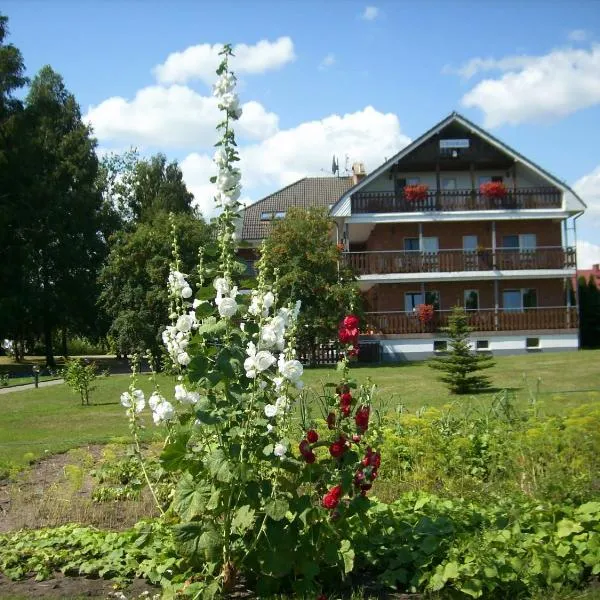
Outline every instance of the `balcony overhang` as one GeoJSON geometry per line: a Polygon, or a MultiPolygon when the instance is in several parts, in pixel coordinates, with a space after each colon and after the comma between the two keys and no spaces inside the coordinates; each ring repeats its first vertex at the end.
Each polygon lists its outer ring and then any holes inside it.
{"type": "Polygon", "coordinates": [[[375,284],[435,282],[460,282],[490,280],[513,280],[538,279],[572,278],[576,273],[576,268],[566,269],[543,269],[509,270],[472,271],[448,272],[428,272],[406,273],[371,274],[362,275],[357,278],[361,291],[365,291],[375,284]]]}
{"type": "Polygon", "coordinates": [[[562,220],[570,217],[571,213],[561,209],[549,209],[545,210],[533,209],[524,209],[520,210],[495,210],[474,212],[470,211],[438,212],[387,213],[365,213],[347,216],[344,221],[349,224],[363,224],[368,223],[372,224],[387,223],[435,222],[482,221],[501,221],[543,219],[551,219],[562,220]]]}

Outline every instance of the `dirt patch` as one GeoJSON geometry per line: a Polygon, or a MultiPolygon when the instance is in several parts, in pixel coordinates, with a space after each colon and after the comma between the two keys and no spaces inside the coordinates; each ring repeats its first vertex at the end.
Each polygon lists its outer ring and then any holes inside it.
{"type": "MultiPolygon", "coordinates": [[[[109,580],[84,578],[85,577],[67,577],[59,573],[54,578],[39,582],[32,578],[14,582],[0,574],[0,599],[22,600],[33,598],[72,600],[87,598],[100,599],[118,598],[114,583],[109,580]]],[[[143,580],[137,579],[120,591],[130,600],[140,598],[150,599],[156,594],[160,595],[160,589],[150,585],[143,580]]]]}
{"type": "Polygon", "coordinates": [[[92,500],[94,481],[89,472],[101,462],[106,447],[102,445],[88,445],[46,458],[33,464],[10,480],[0,482],[0,533],[28,529],[57,526],[72,522],[114,530],[124,529],[134,525],[138,520],[156,515],[156,510],[149,493],[142,493],[139,500],[97,503],[92,500]]]}

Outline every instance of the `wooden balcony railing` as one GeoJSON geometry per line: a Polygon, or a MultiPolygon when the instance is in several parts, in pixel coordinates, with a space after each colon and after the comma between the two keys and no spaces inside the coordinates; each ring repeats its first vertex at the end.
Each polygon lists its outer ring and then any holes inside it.
{"type": "MultiPolygon", "coordinates": [[[[578,325],[578,313],[576,307],[540,307],[524,309],[520,311],[487,309],[467,311],[469,319],[469,326],[475,331],[484,331],[488,332],[499,331],[542,330],[576,329],[578,325]]],[[[422,323],[415,313],[397,312],[366,313],[366,325],[363,330],[363,334],[397,334],[401,335],[439,332],[441,327],[447,326],[451,311],[435,311],[433,320],[428,323],[422,323]]]]}
{"type": "Polygon", "coordinates": [[[372,213],[466,211],[533,209],[539,209],[562,208],[562,194],[558,189],[550,187],[533,187],[508,191],[504,198],[490,198],[482,194],[477,190],[455,190],[429,191],[423,200],[407,201],[402,194],[393,191],[385,192],[357,192],[351,196],[351,214],[372,213]]]}
{"type": "Polygon", "coordinates": [[[406,251],[385,251],[351,252],[344,253],[343,258],[346,265],[352,268],[357,275],[403,273],[455,272],[468,271],[547,269],[556,269],[575,268],[576,262],[575,248],[569,247],[565,249],[560,247],[540,247],[540,248],[524,250],[502,248],[471,251],[459,250],[440,250],[436,252],[406,251]]]}

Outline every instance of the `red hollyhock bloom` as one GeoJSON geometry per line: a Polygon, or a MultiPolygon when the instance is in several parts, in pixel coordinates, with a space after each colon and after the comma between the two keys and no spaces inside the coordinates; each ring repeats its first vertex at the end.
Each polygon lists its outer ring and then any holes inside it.
{"type": "Polygon", "coordinates": [[[362,465],[366,467],[370,465],[371,461],[371,458],[373,454],[371,447],[367,447],[365,456],[362,460],[362,465]]]}
{"type": "Polygon", "coordinates": [[[336,418],[336,417],[335,413],[331,412],[330,412],[327,417],[327,424],[329,429],[331,430],[335,428],[336,418]]]}
{"type": "Polygon", "coordinates": [[[328,600],[326,595],[324,594],[319,595],[316,599],[317,600],[328,600]]]}
{"type": "Polygon", "coordinates": [[[358,429],[361,433],[367,430],[368,426],[370,411],[370,406],[361,406],[357,411],[355,417],[355,422],[358,429]]]}
{"type": "Polygon", "coordinates": [[[338,331],[338,335],[339,341],[343,344],[351,344],[355,345],[357,343],[359,334],[358,329],[349,329],[342,326],[338,331]]]}
{"type": "Polygon", "coordinates": [[[341,457],[344,453],[346,449],[345,440],[342,436],[340,438],[332,443],[329,448],[330,453],[332,457],[337,458],[341,457]]]}
{"type": "Polygon", "coordinates": [[[349,393],[343,393],[340,397],[340,410],[344,416],[349,416],[351,411],[352,395],[349,393]]]}
{"type": "Polygon", "coordinates": [[[370,458],[370,465],[377,469],[380,467],[381,461],[381,456],[379,452],[372,454],[370,458]]]}
{"type": "Polygon", "coordinates": [[[307,432],[306,437],[309,443],[315,443],[318,441],[319,437],[318,433],[314,430],[312,429],[307,432]]]}
{"type": "Polygon", "coordinates": [[[342,321],[343,326],[347,329],[358,329],[359,319],[356,315],[350,314],[344,318],[343,323],[342,321]]]}
{"type": "Polygon", "coordinates": [[[299,450],[300,452],[303,456],[310,452],[311,450],[309,446],[309,442],[305,439],[304,439],[300,442],[299,446],[299,450]]]}
{"type": "Polygon", "coordinates": [[[332,510],[336,508],[339,503],[342,491],[341,485],[337,485],[329,490],[325,495],[322,500],[322,506],[328,509],[332,510]]]}
{"type": "Polygon", "coordinates": [[[352,439],[353,442],[358,443],[361,441],[361,436],[357,434],[353,434],[352,439]]]}
{"type": "Polygon", "coordinates": [[[308,464],[312,464],[315,462],[316,458],[315,454],[311,451],[308,452],[303,455],[303,456],[305,460],[308,464]]]}

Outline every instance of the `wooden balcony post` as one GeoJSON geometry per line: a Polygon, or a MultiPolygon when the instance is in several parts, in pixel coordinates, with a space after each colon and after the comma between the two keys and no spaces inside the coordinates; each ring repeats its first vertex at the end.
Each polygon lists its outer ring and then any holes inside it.
{"type": "Polygon", "coordinates": [[[497,268],[496,251],[496,222],[492,221],[491,225],[492,229],[491,231],[492,235],[492,262],[493,268],[495,271],[498,267],[497,268]]]}
{"type": "Polygon", "coordinates": [[[567,306],[566,311],[566,326],[569,330],[571,327],[571,297],[568,278],[564,277],[564,288],[566,295],[566,302],[567,306]]]}
{"type": "Polygon", "coordinates": [[[494,280],[494,327],[495,331],[498,331],[499,325],[499,314],[498,316],[499,308],[499,297],[498,280],[494,280]]]}

